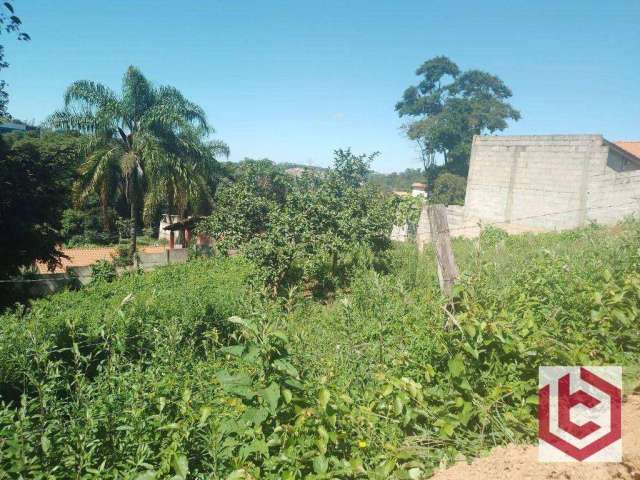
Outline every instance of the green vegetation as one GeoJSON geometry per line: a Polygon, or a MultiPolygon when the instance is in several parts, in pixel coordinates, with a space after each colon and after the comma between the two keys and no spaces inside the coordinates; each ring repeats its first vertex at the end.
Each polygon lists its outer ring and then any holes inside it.
{"type": "Polygon", "coordinates": [[[426,173],[437,167],[436,162],[442,157],[444,169],[461,176],[467,176],[471,146],[473,135],[498,132],[506,129],[508,120],[519,120],[521,114],[506,101],[513,95],[511,91],[499,77],[483,71],[473,70],[461,72],[458,66],[446,56],[438,56],[424,62],[415,72],[421,79],[418,85],[407,88],[395,108],[400,116],[414,117],[416,119],[406,125],[406,133],[409,139],[415,141],[420,149],[426,173]]]}
{"type": "Polygon", "coordinates": [[[58,247],[63,238],[60,232],[62,228],[62,213],[68,203],[74,179],[74,171],[79,162],[78,147],[78,136],[70,134],[51,133],[41,136],[35,134],[17,135],[5,135],[0,138],[0,247],[0,279],[17,274],[21,267],[30,265],[37,260],[54,266],[58,263],[61,253],[58,247]]]}
{"type": "Polygon", "coordinates": [[[402,172],[395,172],[386,174],[373,172],[370,176],[370,181],[374,184],[380,186],[385,192],[400,191],[410,192],[412,183],[424,183],[426,179],[423,169],[413,169],[409,168],[402,172]]]}
{"type": "Polygon", "coordinates": [[[464,205],[466,190],[466,178],[456,175],[446,171],[441,172],[436,178],[430,192],[429,199],[430,203],[436,204],[453,205],[464,205]]]}
{"type": "Polygon", "coordinates": [[[538,365],[546,364],[616,364],[626,366],[627,380],[632,380],[640,360],[640,224],[631,221],[610,229],[592,227],[558,234],[509,236],[497,229],[486,230],[479,240],[455,240],[454,247],[463,275],[456,290],[454,319],[445,314],[431,251],[419,254],[408,244],[390,250],[383,269],[361,264],[353,271],[352,280],[330,303],[295,297],[273,299],[259,295],[255,267],[240,257],[199,260],[145,274],[129,274],[110,283],[98,282],[79,292],[68,292],[34,302],[31,311],[20,310],[0,317],[0,461],[3,478],[249,479],[254,478],[418,478],[460,455],[476,455],[496,444],[534,440],[538,365]]]}
{"type": "Polygon", "coordinates": [[[165,86],[155,87],[137,68],[130,66],[124,76],[120,96],[101,83],[83,80],[74,82],[67,90],[64,97],[65,109],[51,115],[48,123],[53,127],[83,132],[83,151],[85,158],[80,170],[79,190],[81,199],[96,195],[102,208],[105,227],[109,222],[109,207],[123,197],[129,207],[131,254],[135,253],[139,219],[143,213],[149,219],[157,219],[160,207],[165,207],[168,214],[184,215],[210,208],[218,170],[217,156],[228,154],[228,147],[221,142],[208,140],[207,135],[213,132],[201,107],[188,100],[175,87],[165,86]]]}
{"type": "Polygon", "coordinates": [[[111,282],[116,278],[117,274],[115,262],[104,260],[100,260],[91,266],[91,282],[111,282]]]}
{"type": "Polygon", "coordinates": [[[223,254],[230,250],[238,250],[258,267],[259,276],[271,289],[273,295],[301,284],[308,288],[322,291],[333,290],[339,282],[348,279],[349,273],[359,261],[377,261],[391,245],[389,235],[396,216],[398,199],[386,196],[377,188],[368,182],[369,167],[374,155],[355,155],[349,150],[336,150],[334,166],[320,175],[310,171],[298,179],[283,173],[267,160],[245,162],[236,174],[236,181],[223,184],[218,191],[216,208],[213,214],[200,225],[200,231],[208,234],[216,240],[217,246],[223,254]]]}

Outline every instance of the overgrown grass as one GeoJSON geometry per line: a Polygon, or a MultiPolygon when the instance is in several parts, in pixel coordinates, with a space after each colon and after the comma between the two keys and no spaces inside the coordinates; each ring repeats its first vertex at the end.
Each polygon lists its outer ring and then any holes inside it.
{"type": "Polygon", "coordinates": [[[388,273],[360,268],[349,286],[328,303],[299,299],[265,300],[252,286],[253,268],[238,258],[195,261],[143,275],[134,275],[34,302],[33,309],[0,317],[0,478],[415,478],[426,476],[439,465],[461,455],[476,455],[496,444],[533,440],[535,433],[537,366],[552,364],[623,364],[629,385],[637,378],[640,355],[640,224],[628,222],[612,229],[592,227],[559,234],[507,236],[490,229],[478,240],[455,240],[454,247],[463,276],[456,293],[454,319],[444,311],[431,252],[418,253],[409,244],[396,247],[390,256],[388,273]]]}

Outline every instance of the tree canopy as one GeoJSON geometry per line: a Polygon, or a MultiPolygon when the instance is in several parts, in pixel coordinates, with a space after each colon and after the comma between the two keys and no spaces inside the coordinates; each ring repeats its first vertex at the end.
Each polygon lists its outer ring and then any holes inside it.
{"type": "Polygon", "coordinates": [[[136,236],[143,205],[146,215],[154,212],[163,204],[171,213],[184,214],[191,208],[196,209],[204,203],[211,203],[211,186],[218,168],[217,156],[228,155],[228,147],[222,142],[208,140],[208,135],[213,132],[201,107],[187,99],[172,86],[154,86],[136,67],[130,66],[124,75],[120,95],[103,84],[86,80],[76,81],[68,88],[64,96],[65,108],[52,114],[48,121],[54,127],[80,131],[86,134],[84,144],[86,159],[81,168],[81,191],[87,195],[97,193],[104,210],[116,195],[122,195],[130,206],[131,232],[131,253],[136,251],[136,236]]]}
{"type": "Polygon", "coordinates": [[[390,246],[389,234],[396,218],[396,197],[384,195],[378,187],[368,182],[370,164],[375,155],[356,155],[348,150],[336,150],[333,167],[324,171],[307,170],[301,177],[292,177],[267,160],[244,162],[238,170],[234,181],[224,181],[217,194],[215,211],[199,227],[202,232],[212,235],[221,251],[238,250],[257,265],[264,281],[271,287],[274,294],[287,285],[295,285],[299,280],[321,289],[336,281],[346,278],[345,273],[360,254],[371,255],[375,258],[390,246]]]}
{"type": "Polygon", "coordinates": [[[473,70],[462,72],[456,64],[445,56],[437,56],[423,63],[415,72],[422,79],[417,85],[408,87],[395,108],[400,117],[410,117],[415,119],[406,124],[405,129],[408,137],[418,143],[426,171],[434,168],[439,155],[442,156],[445,168],[453,173],[466,176],[468,171],[469,156],[473,135],[501,131],[507,128],[507,120],[518,120],[521,114],[506,101],[513,95],[511,91],[499,77],[483,71],[473,70]]]}
{"type": "Polygon", "coordinates": [[[53,269],[62,255],[59,249],[62,212],[67,205],[74,178],[74,173],[79,161],[79,146],[77,136],[49,132],[41,137],[29,134],[15,135],[7,135],[0,137],[0,217],[0,277],[6,277],[17,274],[21,267],[29,267],[35,260],[46,263],[53,269]]]}

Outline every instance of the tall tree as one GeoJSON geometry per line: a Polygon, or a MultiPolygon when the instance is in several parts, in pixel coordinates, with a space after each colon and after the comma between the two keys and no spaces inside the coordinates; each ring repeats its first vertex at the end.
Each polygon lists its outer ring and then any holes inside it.
{"type": "MultiPolygon", "coordinates": [[[[130,66],[123,77],[122,90],[119,95],[100,83],[84,80],[73,83],[67,90],[64,97],[65,109],[50,115],[49,122],[54,127],[86,132],[86,161],[82,168],[86,191],[97,191],[104,205],[119,184],[130,206],[131,230],[131,254],[135,253],[138,220],[148,191],[157,196],[161,192],[178,196],[189,196],[185,189],[198,185],[204,188],[206,177],[216,163],[216,155],[229,153],[221,142],[206,142],[207,135],[213,132],[201,107],[188,100],[175,88],[168,86],[154,87],[137,68],[130,66]],[[166,188],[170,183],[175,189],[166,188]]],[[[167,198],[170,206],[174,200],[167,198]]]]}
{"type": "Polygon", "coordinates": [[[0,135],[0,223],[0,279],[19,273],[19,268],[31,265],[35,261],[45,262],[51,269],[57,265],[62,254],[58,247],[62,240],[60,234],[62,213],[68,202],[79,156],[78,138],[72,135],[56,133],[41,135],[27,134],[0,135]]]}
{"type": "Polygon", "coordinates": [[[423,63],[415,72],[423,79],[416,85],[408,87],[395,108],[400,117],[412,117],[416,119],[405,125],[406,134],[412,140],[416,141],[420,149],[425,169],[428,173],[435,168],[438,155],[442,156],[445,168],[455,174],[466,176],[468,171],[470,149],[473,135],[501,131],[506,128],[508,120],[518,120],[521,114],[506,101],[512,96],[512,92],[498,76],[477,70],[461,71],[457,65],[445,56],[438,56],[423,63]]]}
{"type": "MultiPolygon", "coordinates": [[[[0,4],[0,34],[16,34],[19,41],[20,40],[26,41],[30,40],[30,36],[26,33],[20,31],[22,21],[16,16],[12,2],[7,2],[0,4]]],[[[0,119],[8,116],[7,110],[8,98],[8,94],[6,91],[6,82],[0,79],[0,119]]],[[[0,43],[0,70],[7,68],[9,66],[4,57],[4,46],[0,43]]]]}

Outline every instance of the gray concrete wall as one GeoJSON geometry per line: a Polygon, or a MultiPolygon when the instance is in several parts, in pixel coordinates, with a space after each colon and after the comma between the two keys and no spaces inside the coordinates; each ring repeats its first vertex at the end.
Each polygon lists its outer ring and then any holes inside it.
{"type": "Polygon", "coordinates": [[[152,253],[146,253],[142,252],[138,254],[139,262],[139,266],[145,271],[150,271],[158,267],[167,265],[186,262],[188,257],[188,249],[168,249],[162,252],[152,253]]]}
{"type": "Polygon", "coordinates": [[[637,211],[639,207],[630,205],[623,208],[606,209],[606,205],[629,202],[640,195],[637,165],[630,165],[629,159],[621,160],[619,152],[614,151],[608,142],[599,135],[553,135],[549,136],[476,136],[473,141],[465,205],[465,219],[467,223],[478,220],[488,223],[512,224],[529,227],[554,230],[569,229],[584,225],[589,221],[608,223],[618,221],[626,215],[637,211]],[[615,164],[627,166],[616,169],[615,164]]]}
{"type": "Polygon", "coordinates": [[[589,177],[587,197],[587,209],[586,220],[604,224],[612,224],[627,216],[634,215],[640,212],[640,165],[631,158],[612,147],[610,147],[602,161],[592,166],[589,177]]]}
{"type": "MultiPolygon", "coordinates": [[[[464,219],[464,211],[462,206],[451,205],[447,207],[447,219],[451,236],[466,236],[467,232],[471,230],[477,230],[477,226],[466,225],[464,219]]],[[[422,210],[419,218],[416,230],[415,240],[418,247],[421,251],[423,249],[425,244],[431,242],[431,232],[428,214],[427,206],[425,205],[422,210]]]]}

